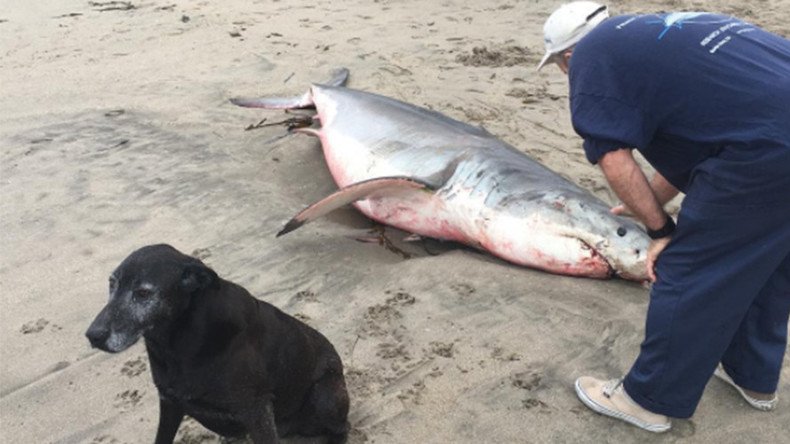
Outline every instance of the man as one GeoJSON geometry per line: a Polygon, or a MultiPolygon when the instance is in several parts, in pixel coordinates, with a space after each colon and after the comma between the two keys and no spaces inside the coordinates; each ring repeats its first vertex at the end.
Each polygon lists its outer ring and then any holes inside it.
{"type": "Polygon", "coordinates": [[[671,428],[669,417],[688,418],[693,414],[712,373],[733,386],[750,405],[761,410],[773,410],[783,357],[786,350],[790,291],[790,41],[732,17],[706,13],[681,13],[608,17],[606,7],[586,0],[563,5],[548,18],[544,28],[547,53],[537,69],[552,61],[569,76],[572,123],[583,139],[587,158],[598,165],[624,205],[612,211],[630,210],[646,227],[653,241],[648,254],[648,272],[653,284],[641,352],[627,376],[609,382],[584,376],[574,384],[579,397],[589,408],[657,433],[671,428]],[[676,225],[662,206],[681,190],[686,194],[676,225]],[[636,148],[658,172],[649,182],[631,154],[636,148]]]}

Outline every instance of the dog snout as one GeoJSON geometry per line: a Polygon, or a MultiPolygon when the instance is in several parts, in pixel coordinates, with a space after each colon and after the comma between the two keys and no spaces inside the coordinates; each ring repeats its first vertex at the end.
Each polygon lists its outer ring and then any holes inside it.
{"type": "Polygon", "coordinates": [[[98,325],[94,322],[89,328],[86,333],[86,336],[90,342],[92,347],[101,349],[106,350],[107,339],[109,338],[110,334],[110,329],[106,326],[102,325],[98,325]]]}
{"type": "Polygon", "coordinates": [[[91,346],[109,352],[107,343],[111,333],[108,311],[108,307],[105,306],[91,324],[85,334],[90,342],[91,346]]]}

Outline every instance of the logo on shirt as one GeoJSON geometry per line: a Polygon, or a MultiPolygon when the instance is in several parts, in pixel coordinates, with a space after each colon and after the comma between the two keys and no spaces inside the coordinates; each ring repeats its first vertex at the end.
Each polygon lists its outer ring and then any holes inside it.
{"type": "Polygon", "coordinates": [[[661,24],[663,28],[657,37],[659,41],[672,29],[681,29],[686,25],[702,24],[706,25],[724,23],[733,19],[731,18],[712,17],[707,19],[700,17],[709,14],[702,12],[677,12],[661,15],[652,15],[647,17],[655,17],[655,19],[645,21],[646,24],[661,24]]]}

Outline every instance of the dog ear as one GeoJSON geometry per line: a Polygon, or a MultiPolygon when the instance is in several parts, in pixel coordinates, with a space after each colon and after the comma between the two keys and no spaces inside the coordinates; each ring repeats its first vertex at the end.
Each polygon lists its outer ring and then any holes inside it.
{"type": "Polygon", "coordinates": [[[185,292],[192,293],[218,285],[219,277],[214,271],[199,261],[195,261],[186,265],[182,273],[180,281],[180,286],[185,292]]]}

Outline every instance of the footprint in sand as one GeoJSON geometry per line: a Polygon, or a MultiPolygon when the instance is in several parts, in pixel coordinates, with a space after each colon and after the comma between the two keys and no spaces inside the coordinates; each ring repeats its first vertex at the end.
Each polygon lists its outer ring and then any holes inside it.
{"type": "Polygon", "coordinates": [[[144,393],[135,389],[133,390],[126,390],[116,395],[114,406],[118,408],[125,409],[133,408],[139,404],[143,397],[144,393]]]}
{"type": "MultiPolygon", "coordinates": [[[[534,395],[534,391],[541,387],[543,376],[541,372],[533,369],[530,369],[512,374],[510,378],[512,386],[530,393],[530,395],[534,395]]],[[[540,408],[542,413],[546,413],[551,408],[548,404],[534,396],[531,396],[522,400],[522,407],[526,409],[540,408]]]]}
{"type": "Polygon", "coordinates": [[[464,283],[450,283],[450,289],[454,291],[458,296],[462,297],[466,297],[470,296],[476,292],[476,289],[472,285],[464,283]]]}
{"type": "Polygon", "coordinates": [[[318,302],[317,294],[310,290],[301,290],[292,297],[293,301],[298,302],[318,302]]]}
{"type": "Polygon", "coordinates": [[[128,377],[135,377],[141,374],[146,371],[147,368],[146,359],[142,356],[137,357],[137,358],[126,361],[123,365],[121,369],[122,374],[128,377]]]}
{"type": "Polygon", "coordinates": [[[516,46],[496,46],[491,49],[485,46],[479,47],[474,47],[470,53],[456,55],[456,62],[465,66],[482,67],[511,67],[517,65],[529,65],[536,64],[540,57],[532,52],[528,48],[516,46]]]}
{"type": "Polygon", "coordinates": [[[429,343],[430,347],[431,354],[438,356],[446,358],[453,358],[455,353],[454,343],[445,343],[438,341],[433,341],[429,343]]]}
{"type": "Polygon", "coordinates": [[[207,248],[196,248],[191,254],[192,256],[203,261],[211,257],[211,251],[207,248]]]}
{"type": "Polygon", "coordinates": [[[542,375],[538,372],[531,370],[516,373],[511,376],[512,386],[522,389],[526,390],[531,391],[540,386],[542,375]]]}
{"type": "Polygon", "coordinates": [[[408,351],[402,343],[380,343],[377,348],[376,356],[388,360],[392,359],[406,362],[412,359],[408,351]]]}
{"type": "Polygon", "coordinates": [[[393,334],[397,330],[397,326],[391,325],[404,316],[398,308],[412,305],[416,302],[416,298],[403,290],[392,291],[388,290],[384,293],[391,296],[385,300],[384,304],[377,304],[368,307],[364,317],[364,322],[360,327],[360,331],[366,335],[375,336],[385,336],[393,334]]]}
{"type": "Polygon", "coordinates": [[[18,330],[23,334],[29,334],[38,333],[42,331],[49,325],[52,331],[57,331],[62,330],[62,327],[54,323],[50,324],[51,322],[43,318],[33,321],[27,322],[18,330]]]}
{"type": "Polygon", "coordinates": [[[102,436],[94,437],[90,442],[90,444],[116,444],[121,442],[116,438],[109,435],[100,435],[102,436]]]}

